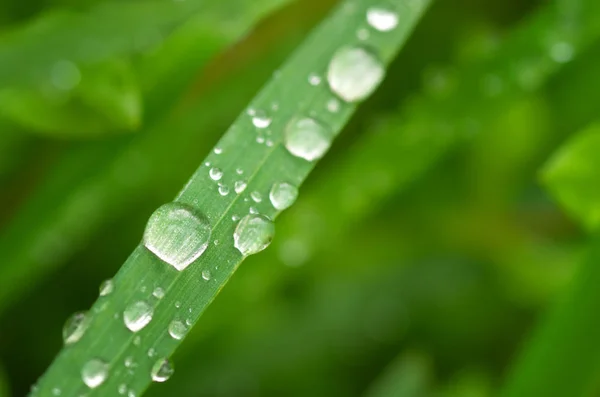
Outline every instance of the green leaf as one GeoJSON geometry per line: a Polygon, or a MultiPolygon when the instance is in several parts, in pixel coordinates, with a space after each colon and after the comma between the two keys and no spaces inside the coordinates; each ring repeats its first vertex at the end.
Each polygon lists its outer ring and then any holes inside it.
{"type": "Polygon", "coordinates": [[[275,200],[270,193],[281,182],[298,187],[314,166],[314,161],[321,156],[355,110],[357,101],[369,95],[378,84],[384,69],[407,38],[427,5],[427,1],[399,1],[392,10],[401,16],[396,29],[372,29],[370,39],[364,44],[356,35],[356,30],[366,26],[365,16],[372,0],[349,1],[339,6],[289,59],[238,118],[177,197],[175,207],[164,207],[152,216],[145,235],[146,247],[139,245],[114,278],[114,291],[98,300],[90,312],[89,326],[80,341],[63,349],[39,383],[39,395],[49,395],[51,388],[58,387],[66,394],[117,395],[121,385],[139,395],[151,381],[151,372],[162,359],[171,355],[181,341],[169,335],[168,328],[172,321],[194,324],[244,259],[242,253],[253,254],[270,242],[269,219],[274,219],[289,200],[275,200]],[[81,379],[81,373],[92,366],[107,370],[106,379],[90,391],[81,379]],[[151,320],[142,330],[140,324],[149,321],[127,322],[131,307],[153,311],[151,320]],[[194,228],[195,240],[187,240],[188,227],[194,228]],[[236,192],[235,187],[242,180],[246,185],[245,190],[236,192]],[[129,356],[136,364],[135,368],[123,365],[129,356]],[[153,293],[159,286],[165,294],[159,299],[153,293]],[[337,108],[329,112],[327,105],[336,100],[337,108]],[[259,219],[251,216],[247,212],[261,214],[259,219]],[[176,223],[166,225],[167,219],[175,219],[176,223]],[[175,234],[165,234],[165,225],[175,234]],[[328,86],[342,99],[336,99],[328,86]],[[210,243],[207,236],[206,224],[210,231],[210,243]],[[158,256],[170,262],[171,266],[160,260],[158,256]]]}
{"type": "Polygon", "coordinates": [[[600,225],[600,184],[596,183],[600,178],[600,159],[598,155],[600,148],[600,125],[594,124],[574,136],[555,153],[545,166],[542,172],[542,178],[546,186],[561,205],[579,222],[589,230],[596,230],[600,225]]]}
{"type": "Polygon", "coordinates": [[[403,353],[391,363],[369,389],[365,396],[368,397],[422,397],[428,395],[432,374],[431,364],[427,358],[423,353],[403,353]]]}

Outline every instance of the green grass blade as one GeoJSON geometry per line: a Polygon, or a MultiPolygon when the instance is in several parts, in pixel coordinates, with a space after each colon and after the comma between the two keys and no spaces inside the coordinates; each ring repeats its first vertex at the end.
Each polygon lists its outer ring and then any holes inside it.
{"type": "MultiPolygon", "coordinates": [[[[311,74],[318,74],[323,80],[332,59],[343,49],[368,46],[378,60],[369,64],[360,77],[367,78],[377,64],[388,64],[408,37],[429,1],[397,1],[396,6],[400,19],[396,28],[386,32],[372,30],[368,41],[362,43],[356,35],[358,30],[367,28],[366,10],[373,5],[371,0],[343,3],[304,43],[251,103],[249,109],[269,112],[270,128],[263,145],[257,141],[257,132],[250,117],[244,111],[217,145],[219,151],[212,152],[206,160],[211,166],[201,166],[178,196],[176,201],[198,209],[209,221],[211,232],[211,241],[205,253],[181,273],[161,261],[140,244],[114,278],[115,291],[100,299],[91,310],[90,324],[81,340],[61,352],[39,383],[36,395],[50,395],[52,388],[59,388],[64,395],[75,395],[84,392],[90,397],[96,395],[117,395],[121,384],[138,395],[149,385],[151,369],[157,359],[170,356],[179,343],[167,333],[168,326],[173,319],[195,323],[244,258],[233,246],[234,216],[244,216],[252,205],[262,215],[274,218],[279,212],[268,202],[269,192],[273,183],[284,182],[300,185],[315,164],[291,155],[283,145],[285,128],[300,117],[314,117],[323,125],[332,139],[339,132],[356,108],[356,104],[338,101],[339,110],[329,112],[327,105],[334,97],[324,82],[309,84],[311,74]],[[153,320],[135,336],[123,324],[122,314],[126,307],[141,300],[147,301],[153,308],[153,320]],[[108,378],[98,387],[89,391],[81,379],[82,367],[94,357],[108,363],[108,378]],[[223,174],[220,182],[228,186],[230,193],[221,197],[217,184],[209,176],[210,167],[219,167],[223,174]],[[242,194],[234,194],[234,182],[243,177],[248,186],[242,194]],[[152,292],[158,286],[167,294],[161,299],[153,299],[152,292]],[[136,368],[123,364],[129,356],[136,368]]],[[[340,89],[346,92],[346,98],[360,99],[350,95],[351,91],[340,89]]],[[[356,64],[354,58],[342,68],[356,64]]],[[[363,58],[364,52],[353,53],[363,58]]],[[[365,81],[352,79],[352,83],[365,81]]]]}
{"type": "Polygon", "coordinates": [[[590,395],[600,369],[600,345],[598,334],[600,327],[600,319],[594,314],[600,311],[600,290],[597,286],[600,282],[600,242],[596,237],[592,242],[592,246],[570,288],[551,311],[540,329],[534,332],[524,353],[515,366],[501,395],[505,397],[519,397],[542,396],[554,397],[590,395]]]}
{"type": "Polygon", "coordinates": [[[600,185],[595,182],[600,180],[600,159],[598,155],[600,148],[600,125],[595,124],[590,126],[575,136],[559,149],[557,153],[552,157],[542,171],[542,176],[544,183],[560,204],[577,220],[589,230],[596,230],[600,225],[600,185]]]}

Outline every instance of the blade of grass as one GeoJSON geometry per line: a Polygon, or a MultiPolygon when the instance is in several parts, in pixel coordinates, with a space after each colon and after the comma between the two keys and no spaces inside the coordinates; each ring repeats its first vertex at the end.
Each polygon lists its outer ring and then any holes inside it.
{"type": "MultiPolygon", "coordinates": [[[[297,117],[318,117],[334,138],[357,106],[353,103],[343,103],[338,112],[328,113],[326,105],[334,97],[323,85],[314,88],[307,80],[312,73],[324,74],[334,55],[338,57],[345,46],[364,46],[355,35],[358,29],[366,27],[365,15],[368,7],[373,5],[371,0],[362,0],[343,3],[304,43],[252,102],[249,108],[270,112],[275,101],[278,109],[270,121],[272,145],[257,145],[255,123],[243,112],[217,145],[220,150],[208,155],[207,162],[211,166],[201,166],[178,196],[177,201],[200,210],[211,224],[211,245],[186,271],[179,272],[158,259],[142,246],[138,246],[115,277],[115,291],[94,305],[89,326],[79,342],[62,350],[39,383],[36,395],[49,395],[54,387],[69,395],[89,391],[81,379],[81,370],[88,360],[95,358],[107,361],[109,375],[105,382],[97,388],[90,390],[88,395],[117,395],[121,383],[138,395],[151,381],[151,369],[157,358],[170,356],[180,342],[168,336],[167,328],[172,320],[178,318],[187,319],[193,324],[227,281],[244,258],[233,245],[234,215],[241,216],[248,212],[250,192],[259,192],[265,199],[261,201],[252,194],[258,212],[272,219],[279,213],[266,199],[273,183],[284,182],[300,185],[315,164],[291,155],[283,146],[284,128],[297,117]],[[121,315],[128,306],[140,300],[147,300],[152,307],[154,314],[151,322],[137,334],[141,339],[134,343],[134,336],[123,324],[121,315]],[[209,175],[209,167],[220,167],[223,176],[221,181],[231,186],[232,194],[220,195],[216,184],[209,175]],[[233,184],[241,168],[247,185],[244,194],[233,194],[233,184]],[[160,300],[152,299],[152,290],[160,286],[167,294],[160,300]],[[130,355],[136,364],[135,370],[127,369],[123,362],[130,355]]],[[[368,44],[381,64],[389,63],[412,29],[429,2],[399,1],[396,6],[401,19],[397,27],[389,32],[374,32],[368,44]]]]}

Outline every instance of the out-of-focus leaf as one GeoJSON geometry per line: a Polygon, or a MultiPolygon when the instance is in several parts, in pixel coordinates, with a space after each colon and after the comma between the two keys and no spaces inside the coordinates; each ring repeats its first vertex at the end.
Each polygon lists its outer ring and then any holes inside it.
{"type": "Polygon", "coordinates": [[[65,61],[58,62],[55,66],[51,82],[38,88],[10,88],[0,91],[0,112],[6,117],[32,131],[54,136],[73,136],[82,137],[95,136],[118,131],[135,129],[141,121],[142,102],[140,93],[132,71],[127,62],[114,60],[109,62],[87,66],[81,69],[71,62],[65,61]]]}
{"type": "Polygon", "coordinates": [[[400,356],[390,364],[383,373],[374,383],[364,397],[425,397],[430,386],[432,370],[428,359],[423,353],[407,353],[400,356]]]}
{"type": "Polygon", "coordinates": [[[600,124],[593,124],[572,138],[555,153],[543,169],[542,175],[544,183],[550,191],[570,214],[589,230],[596,230],[600,225],[600,124]]]}
{"type": "Polygon", "coordinates": [[[0,397],[8,397],[10,396],[8,380],[6,376],[2,367],[1,365],[0,367],[0,397]]]}

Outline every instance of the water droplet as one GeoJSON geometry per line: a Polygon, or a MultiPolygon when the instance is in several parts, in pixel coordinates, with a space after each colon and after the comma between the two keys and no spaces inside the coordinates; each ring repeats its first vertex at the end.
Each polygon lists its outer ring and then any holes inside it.
{"type": "Polygon", "coordinates": [[[127,390],[127,386],[126,384],[122,384],[118,386],[118,393],[122,395],[126,394],[127,390]]]}
{"type": "Polygon", "coordinates": [[[175,307],[178,308],[182,307],[181,306],[181,302],[180,301],[176,301],[175,303],[175,307]]]}
{"type": "Polygon", "coordinates": [[[375,90],[382,80],[384,75],[384,69],[380,61],[375,55],[363,48],[357,47],[344,47],[336,52],[329,64],[327,76],[327,80],[330,88],[337,96],[347,102],[355,102],[360,101],[366,98],[375,90]]]}
{"type": "Polygon", "coordinates": [[[174,320],[169,324],[168,329],[169,335],[174,339],[179,340],[183,339],[183,338],[187,332],[187,328],[184,323],[178,320],[174,320]]]}
{"type": "Polygon", "coordinates": [[[243,174],[243,170],[241,168],[237,168],[236,171],[236,172],[238,175],[242,175],[243,174]]]}
{"type": "Polygon", "coordinates": [[[213,242],[216,247],[219,243],[219,240],[217,239],[215,240],[213,241],[215,242],[213,242]]]}
{"type": "Polygon", "coordinates": [[[81,74],[77,65],[70,61],[66,60],[62,60],[55,63],[52,68],[51,73],[51,80],[54,85],[58,88],[65,91],[70,90],[74,88],[80,83],[81,79],[81,74]]]}
{"type": "Polygon", "coordinates": [[[136,332],[144,328],[152,319],[153,314],[153,310],[151,306],[144,301],[140,301],[133,303],[126,308],[123,313],[123,318],[125,326],[132,332],[136,332]]]}
{"type": "Polygon", "coordinates": [[[246,113],[251,116],[254,116],[256,113],[256,111],[252,108],[248,108],[246,113]]]}
{"type": "Polygon", "coordinates": [[[550,55],[553,60],[558,63],[566,63],[572,60],[575,52],[573,46],[569,43],[565,41],[559,41],[552,45],[550,51],[550,55]]]}
{"type": "Polygon", "coordinates": [[[382,32],[392,31],[398,24],[398,16],[395,12],[382,8],[374,7],[367,10],[367,21],[371,27],[382,32]]]}
{"type": "Polygon", "coordinates": [[[156,353],[155,349],[151,347],[148,351],[147,353],[148,357],[152,358],[153,357],[154,357],[156,353]]]}
{"type": "Polygon", "coordinates": [[[298,195],[298,188],[288,183],[283,182],[273,184],[269,194],[270,201],[274,208],[278,210],[284,210],[291,206],[295,201],[298,195]]]}
{"type": "Polygon", "coordinates": [[[97,359],[90,359],[87,363],[83,365],[81,372],[83,382],[91,389],[95,388],[102,384],[106,379],[108,375],[108,365],[101,360],[97,359]]]}
{"type": "Polygon", "coordinates": [[[213,150],[214,153],[218,155],[222,153],[223,152],[222,148],[218,147],[215,147],[213,150]]]}
{"type": "Polygon", "coordinates": [[[211,163],[208,161],[207,161],[203,164],[207,167],[210,167],[211,163]]]}
{"type": "Polygon", "coordinates": [[[308,161],[312,161],[321,158],[329,148],[331,143],[331,135],[327,129],[315,120],[310,118],[292,119],[286,128],[285,135],[285,146],[292,155],[302,158],[308,161]]]}
{"type": "Polygon", "coordinates": [[[187,318],[186,320],[186,324],[189,326],[193,325],[192,324],[192,320],[191,318],[187,318]]]}
{"type": "Polygon", "coordinates": [[[133,341],[133,345],[136,346],[140,346],[141,342],[141,337],[138,335],[134,337],[133,341]]]}
{"type": "Polygon", "coordinates": [[[83,335],[89,324],[89,319],[86,312],[76,312],[67,319],[63,327],[62,333],[64,345],[69,345],[74,343],[80,340],[83,335]]]}
{"type": "Polygon", "coordinates": [[[247,185],[248,184],[244,181],[236,181],[234,185],[234,189],[237,194],[238,194],[242,193],[245,189],[247,185]]]}
{"type": "Polygon", "coordinates": [[[130,368],[134,368],[136,365],[132,356],[129,356],[125,358],[124,363],[125,367],[130,368]]]}
{"type": "Polygon", "coordinates": [[[250,195],[253,201],[257,203],[261,202],[262,200],[262,195],[257,191],[252,191],[250,195]]]}
{"type": "Polygon", "coordinates": [[[216,167],[214,167],[209,170],[209,176],[212,180],[217,181],[221,179],[223,175],[223,174],[222,170],[216,167]]]}
{"type": "Polygon", "coordinates": [[[56,396],[60,396],[62,392],[60,388],[56,388],[56,387],[52,389],[52,395],[56,396]]]}
{"type": "Polygon", "coordinates": [[[218,191],[221,196],[225,196],[228,195],[229,191],[229,187],[223,184],[219,184],[218,189],[218,191]]]}
{"type": "Polygon", "coordinates": [[[231,219],[233,220],[231,221],[235,221],[234,222],[239,220],[240,219],[239,216],[235,215],[232,215],[231,219]]]}
{"type": "Polygon", "coordinates": [[[107,279],[100,284],[99,293],[100,296],[106,296],[111,294],[114,290],[114,283],[111,279],[107,279]]]}
{"type": "Polygon", "coordinates": [[[184,269],[202,255],[207,248],[211,233],[211,229],[207,219],[192,208],[179,203],[169,203],[158,208],[152,215],[149,220],[144,233],[144,245],[159,258],[180,271],[184,269]]]}
{"type": "Polygon", "coordinates": [[[328,111],[332,113],[336,113],[338,112],[340,108],[340,104],[338,100],[334,98],[330,98],[332,99],[329,99],[326,106],[328,111]]]}
{"type": "Polygon", "coordinates": [[[321,77],[315,74],[310,74],[308,78],[309,84],[313,86],[318,86],[321,82],[321,77]]]}
{"type": "Polygon", "coordinates": [[[271,123],[272,119],[265,114],[265,112],[261,111],[256,111],[254,115],[252,117],[252,122],[255,127],[261,129],[268,128],[271,123]]]}
{"type": "Polygon", "coordinates": [[[162,299],[165,295],[165,294],[164,290],[160,287],[156,287],[153,292],[153,296],[158,299],[162,299]]]}
{"type": "Polygon", "coordinates": [[[256,138],[256,142],[260,144],[264,143],[265,142],[265,138],[261,136],[259,136],[256,138]]]}
{"type": "Polygon", "coordinates": [[[368,39],[370,35],[369,31],[367,29],[363,28],[360,28],[356,33],[358,39],[362,41],[364,41],[368,39]]]}
{"type": "Polygon", "coordinates": [[[271,147],[275,144],[274,143],[271,139],[267,139],[265,142],[265,143],[267,147],[271,147]]]}
{"type": "Polygon", "coordinates": [[[249,209],[249,213],[252,214],[258,214],[258,210],[254,207],[250,207],[249,209]]]}
{"type": "Polygon", "coordinates": [[[211,278],[211,274],[209,270],[203,270],[202,273],[202,278],[207,281],[209,281],[211,278]]]}
{"type": "Polygon", "coordinates": [[[134,390],[129,390],[127,394],[128,397],[136,397],[136,395],[134,390]]]}
{"type": "Polygon", "coordinates": [[[162,358],[157,361],[153,366],[151,370],[151,377],[154,382],[164,382],[170,378],[174,372],[174,370],[167,359],[162,358]]]}
{"type": "Polygon", "coordinates": [[[267,217],[263,215],[254,214],[248,215],[241,219],[234,232],[234,246],[245,256],[255,254],[263,250],[269,245],[273,238],[275,230],[273,222],[267,217]]]}

